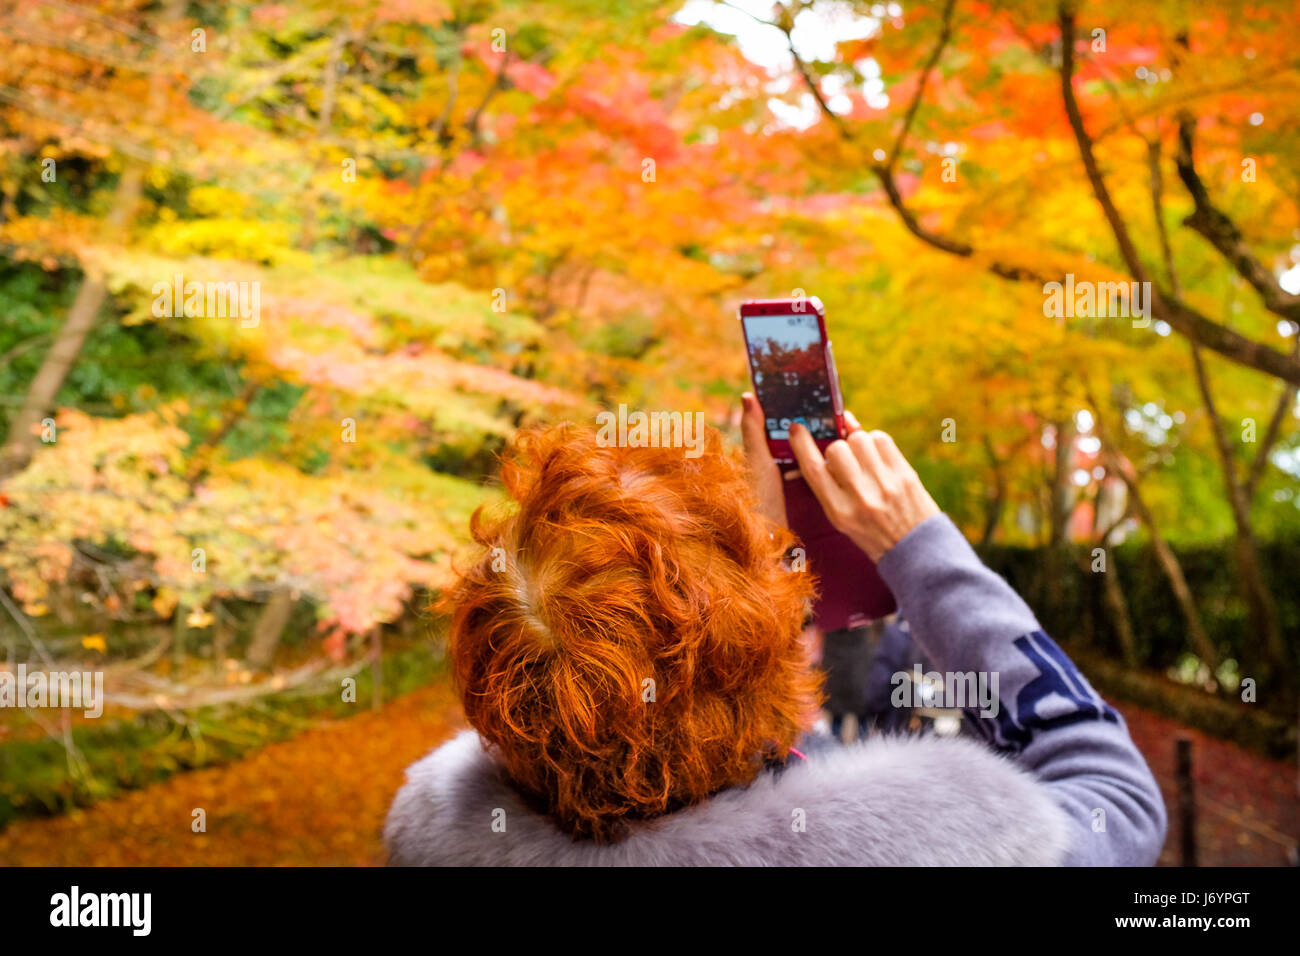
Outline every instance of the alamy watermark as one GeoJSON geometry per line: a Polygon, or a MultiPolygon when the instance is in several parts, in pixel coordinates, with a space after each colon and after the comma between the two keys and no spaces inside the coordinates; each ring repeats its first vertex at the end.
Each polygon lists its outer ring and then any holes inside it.
{"type": "Polygon", "coordinates": [[[155,283],[151,291],[154,296],[152,313],[155,318],[176,317],[239,318],[241,328],[256,328],[260,321],[260,281],[185,281],[183,274],[177,273],[172,280],[155,283]]]}
{"type": "Polygon", "coordinates": [[[130,927],[134,936],[149,936],[151,931],[151,892],[83,893],[78,885],[73,885],[68,893],[56,893],[51,898],[50,925],[56,927],[130,927]]]}
{"type": "Polygon", "coordinates": [[[911,672],[899,671],[891,676],[891,705],[896,708],[926,708],[973,710],[978,709],[979,716],[987,718],[996,717],[1000,710],[998,672],[922,672],[921,665],[916,664],[911,672]]]}
{"type": "Polygon", "coordinates": [[[19,708],[57,708],[82,709],[86,718],[99,718],[103,712],[103,672],[28,671],[25,664],[19,663],[16,671],[0,670],[0,707],[19,708]]]}
{"type": "Polygon", "coordinates": [[[1073,273],[1067,273],[1064,283],[1053,281],[1043,284],[1044,303],[1043,310],[1045,317],[1061,318],[1066,317],[1134,318],[1133,328],[1145,328],[1150,325],[1152,293],[1150,282],[1106,282],[1076,281],[1073,273]]]}
{"type": "Polygon", "coordinates": [[[664,447],[685,448],[685,458],[698,458],[703,453],[705,441],[703,412],[656,411],[648,412],[638,410],[630,412],[625,404],[619,404],[617,413],[607,410],[596,414],[596,423],[600,426],[597,436],[597,445],[601,447],[664,447]]]}

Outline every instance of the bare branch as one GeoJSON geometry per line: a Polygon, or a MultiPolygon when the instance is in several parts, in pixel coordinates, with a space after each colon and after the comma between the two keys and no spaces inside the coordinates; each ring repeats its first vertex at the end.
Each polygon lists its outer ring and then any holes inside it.
{"type": "Polygon", "coordinates": [[[1166,275],[1172,295],[1181,299],[1181,285],[1177,269],[1174,261],[1168,232],[1163,213],[1163,177],[1161,169],[1161,142],[1158,136],[1148,141],[1148,156],[1153,214],[1159,238],[1166,275]]]}
{"type": "MultiPolygon", "coordinates": [[[[935,66],[951,36],[951,17],[956,0],[950,0],[946,7],[940,36],[927,60],[925,72],[907,112],[892,155],[870,167],[881,185],[888,200],[909,232],[930,246],[961,258],[976,257],[976,249],[967,242],[940,234],[922,225],[917,216],[905,203],[893,172],[893,167],[913,120],[926,85],[926,78],[935,66]]],[[[760,22],[781,30],[785,35],[793,62],[822,113],[845,142],[857,144],[857,136],[842,117],[831,109],[809,67],[795,51],[790,28],[754,17],[760,22]]],[[[1054,278],[1030,267],[1001,260],[992,260],[987,265],[988,270],[999,277],[1015,281],[1023,280],[1042,283],[1054,278]]]]}
{"type": "Polygon", "coordinates": [[[1195,210],[1183,220],[1184,224],[1205,238],[1258,293],[1266,309],[1300,326],[1300,296],[1284,290],[1274,274],[1253,255],[1240,230],[1225,213],[1214,206],[1194,164],[1195,117],[1183,110],[1179,118],[1179,145],[1176,162],[1179,175],[1194,203],[1195,210]]]}
{"type": "MultiPolygon", "coordinates": [[[[1298,389],[1288,383],[1283,385],[1268,427],[1253,461],[1245,484],[1247,499],[1252,500],[1257,490],[1269,455],[1280,436],[1281,427],[1291,409],[1297,400],[1298,389]]],[[[1300,357],[1300,327],[1294,333],[1293,357],[1300,357]]]]}
{"type": "Polygon", "coordinates": [[[1069,2],[1063,2],[1058,9],[1058,19],[1061,31],[1061,59],[1060,74],[1063,100],[1068,120],[1077,142],[1086,174],[1094,194],[1111,228],[1122,258],[1132,275],[1139,281],[1150,281],[1127,228],[1110,194],[1096,160],[1091,139],[1087,133],[1073,88],[1075,28],[1073,7],[1069,2]]]}
{"type": "Polygon", "coordinates": [[[498,93],[506,89],[508,84],[507,69],[511,60],[511,51],[507,50],[503,55],[501,63],[493,81],[464,125],[473,138],[477,140],[481,119],[484,112],[494,96],[498,93]]]}
{"type": "Polygon", "coordinates": [[[943,11],[940,34],[922,70],[917,88],[906,112],[893,149],[886,161],[886,169],[892,171],[900,155],[909,131],[924,95],[928,81],[951,37],[952,16],[955,6],[955,0],[948,0],[943,11]]]}
{"type": "MultiPolygon", "coordinates": [[[[1235,361],[1300,386],[1300,361],[1209,319],[1178,298],[1166,295],[1153,286],[1151,313],[1192,340],[1235,361]]],[[[1071,0],[1063,0],[1058,9],[1062,47],[1061,80],[1062,94],[1068,120],[1077,142],[1087,178],[1110,226],[1125,265],[1138,282],[1150,282],[1149,277],[1123,220],[1102,177],[1073,89],[1075,26],[1071,0]]]]}
{"type": "MultiPolygon", "coordinates": [[[[1175,296],[1166,296],[1153,289],[1151,313],[1189,339],[1235,362],[1300,387],[1300,357],[1287,355],[1211,320],[1175,296]]],[[[1063,55],[1062,85],[1076,138],[1086,156],[1084,165],[1090,168],[1089,177],[1100,200],[1104,196],[1103,209],[1109,208],[1108,217],[1117,233],[1125,263],[1137,281],[1150,281],[1100,174],[1072,89],[1073,55],[1073,14],[1062,8],[1063,27],[1067,22],[1070,38],[1068,58],[1063,55]]],[[[978,253],[970,243],[943,235],[922,225],[914,212],[906,206],[891,170],[882,161],[872,167],[890,203],[907,229],[916,237],[932,247],[962,258],[976,258],[978,253]]],[[[811,71],[795,52],[788,27],[756,18],[760,22],[776,27],[785,33],[795,65],[822,112],[845,142],[858,143],[855,133],[841,116],[830,109],[811,71]]],[[[1029,266],[999,259],[991,259],[985,263],[988,271],[1004,279],[1040,283],[1060,278],[1029,266]]]]}

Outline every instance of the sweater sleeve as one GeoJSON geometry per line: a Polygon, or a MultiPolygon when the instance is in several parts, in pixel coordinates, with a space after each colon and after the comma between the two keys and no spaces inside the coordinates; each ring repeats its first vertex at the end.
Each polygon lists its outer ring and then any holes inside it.
{"type": "Polygon", "coordinates": [[[1152,866],[1163,847],[1167,821],[1162,795],[1144,759],[1132,741],[1122,717],[1100,697],[1060,648],[1043,632],[1031,610],[1005,580],[985,566],[950,518],[940,513],[915,528],[879,561],[879,572],[893,592],[914,641],[935,667],[960,681],[981,680],[993,691],[992,703],[965,707],[969,722],[994,746],[1034,773],[1052,792],[1073,822],[1072,846],[1066,864],[1152,866]]]}

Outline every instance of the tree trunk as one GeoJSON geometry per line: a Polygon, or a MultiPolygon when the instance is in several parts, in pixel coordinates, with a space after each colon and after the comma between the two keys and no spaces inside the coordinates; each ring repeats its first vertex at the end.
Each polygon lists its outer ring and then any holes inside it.
{"type": "MultiPolygon", "coordinates": [[[[350,39],[350,33],[339,28],[336,22],[329,26],[334,32],[322,76],[321,104],[316,123],[316,133],[318,138],[323,140],[327,138],[331,129],[337,96],[338,76],[344,51],[350,39]]],[[[316,242],[318,225],[317,209],[322,197],[315,188],[309,188],[304,198],[302,227],[297,247],[304,250],[310,250],[316,242]]]]}
{"type": "MultiPolygon", "coordinates": [[[[59,390],[81,351],[106,297],[107,287],[102,277],[86,275],[65,321],[28,389],[22,405],[10,421],[5,443],[0,450],[0,478],[25,468],[31,458],[36,440],[33,431],[51,409],[59,390]]],[[[120,232],[133,217],[142,193],[143,165],[133,162],[122,172],[108,224],[111,231],[120,232]]]]}
{"type": "Polygon", "coordinates": [[[231,629],[219,600],[214,598],[212,606],[212,613],[214,617],[212,655],[214,669],[218,675],[225,672],[225,660],[227,656],[231,635],[231,629]]]}
{"type": "Polygon", "coordinates": [[[1071,511],[1070,500],[1070,468],[1074,434],[1073,421],[1067,418],[1054,423],[1056,444],[1054,451],[1049,504],[1049,539],[1043,565],[1045,593],[1062,580],[1067,568],[1072,564],[1072,559],[1068,557],[1069,535],[1068,523],[1071,511]]]}
{"type": "MultiPolygon", "coordinates": [[[[1160,533],[1152,514],[1142,498],[1136,481],[1112,460],[1110,469],[1120,475],[1125,482],[1134,510],[1148,529],[1157,558],[1168,579],[1188,629],[1188,640],[1191,647],[1213,673],[1217,673],[1221,662],[1218,652],[1205,630],[1193,596],[1176,556],[1160,533]]],[[[1108,457],[1112,457],[1114,453],[1108,450],[1108,457]]]]}
{"type": "MultiPolygon", "coordinates": [[[[64,380],[77,359],[107,294],[107,287],[102,277],[86,274],[67,318],[28,389],[20,410],[11,418],[4,446],[0,450],[0,479],[22,469],[30,461],[34,448],[33,429],[48,413],[64,380]]],[[[128,158],[118,183],[111,208],[104,224],[103,235],[112,242],[120,239],[134,220],[142,195],[146,164],[137,158],[128,158]]],[[[151,79],[145,112],[147,118],[157,121],[164,106],[168,72],[161,64],[155,64],[158,68],[151,79]]],[[[162,12],[162,22],[169,23],[178,19],[184,10],[182,0],[171,0],[162,12]]]]}
{"type": "Polygon", "coordinates": [[[1067,420],[1055,423],[1054,467],[1050,519],[1050,545],[1055,551],[1064,548],[1068,541],[1068,522],[1071,511],[1069,498],[1071,490],[1070,479],[1071,454],[1073,449],[1074,431],[1073,421],[1067,420]]]}
{"type": "Polygon", "coordinates": [[[1122,466],[1119,455],[1111,443],[1102,407],[1089,387],[1087,391],[1088,400],[1094,411],[1096,435],[1101,442],[1102,455],[1108,471],[1120,477],[1128,491],[1130,508],[1148,529],[1157,558],[1168,580],[1188,629],[1188,642],[1192,649],[1213,673],[1217,673],[1221,662],[1219,654],[1205,629],[1194,599],[1177,557],[1162,536],[1151,512],[1141,494],[1138,479],[1122,466]]]}
{"type": "Polygon", "coordinates": [[[1234,519],[1236,561],[1239,581],[1247,606],[1250,627],[1256,639],[1262,642],[1270,668],[1289,684],[1288,656],[1275,599],[1263,580],[1247,492],[1238,475],[1230,443],[1215,404],[1207,372],[1199,347],[1193,343],[1191,347],[1196,380],[1208,416],[1223,477],[1226,495],[1234,519]]]}
{"type": "Polygon", "coordinates": [[[176,605],[174,612],[172,651],[174,668],[173,673],[177,678],[181,679],[181,670],[186,660],[186,639],[188,635],[188,617],[189,611],[185,603],[181,602],[176,605]]]}
{"type": "Polygon", "coordinates": [[[992,541],[1004,511],[1007,494],[1006,483],[1001,461],[997,457],[991,441],[986,434],[984,441],[984,448],[989,459],[993,477],[993,489],[986,503],[985,522],[981,540],[981,547],[989,545],[992,541]]]}
{"type": "MultiPolygon", "coordinates": [[[[1103,512],[1106,486],[1104,482],[1099,485],[1094,502],[1092,534],[1095,546],[1102,547],[1106,559],[1105,569],[1102,573],[1103,599],[1120,642],[1124,663],[1132,668],[1138,666],[1139,662],[1136,639],[1126,598],[1118,579],[1118,571],[1108,544],[1111,535],[1122,519],[1099,529],[1099,521],[1103,512]]],[[[1091,572],[1091,555],[1088,556],[1087,569],[1091,572]]]]}
{"type": "Polygon", "coordinates": [[[290,618],[294,602],[289,589],[282,587],[274,591],[266,607],[255,625],[254,632],[246,657],[249,664],[259,668],[266,668],[272,663],[275,652],[290,618]]]}
{"type": "Polygon", "coordinates": [[[1124,661],[1127,665],[1135,667],[1139,662],[1136,641],[1126,599],[1117,577],[1117,569],[1108,554],[1107,569],[1102,575],[1103,597],[1120,641],[1124,661]]]}

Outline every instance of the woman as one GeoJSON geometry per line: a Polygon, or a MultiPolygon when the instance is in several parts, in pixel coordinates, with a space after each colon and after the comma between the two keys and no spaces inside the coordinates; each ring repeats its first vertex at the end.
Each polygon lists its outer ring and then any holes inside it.
{"type": "Polygon", "coordinates": [[[601,447],[593,430],[567,425],[521,435],[502,468],[505,487],[518,508],[491,522],[476,513],[472,532],[486,552],[446,597],[452,617],[449,659],[472,728],[411,767],[389,813],[385,834],[392,863],[401,865],[734,864],[968,865],[1153,864],[1163,843],[1166,821],[1160,792],[1118,714],[1101,700],[1004,581],[983,566],[955,525],[943,515],[887,434],[857,428],[821,453],[807,431],[797,427],[790,437],[801,468],[831,521],[877,562],[913,641],[935,668],[998,692],[992,707],[971,699],[967,720],[983,738],[893,737],[803,754],[801,736],[816,718],[820,695],[799,636],[814,583],[782,562],[793,540],[785,526],[779,474],[765,447],[761,409],[747,394],[742,422],[748,468],[729,457],[712,431],[704,455],[687,459],[679,449],[601,447]]]}

